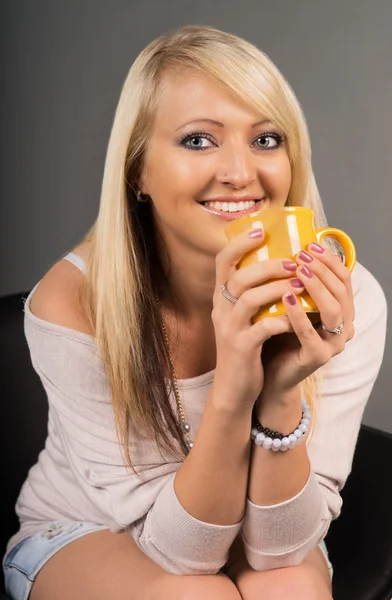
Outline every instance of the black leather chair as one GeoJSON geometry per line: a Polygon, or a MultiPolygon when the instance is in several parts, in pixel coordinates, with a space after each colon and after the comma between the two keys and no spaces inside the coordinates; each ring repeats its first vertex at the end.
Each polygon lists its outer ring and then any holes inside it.
{"type": "MultiPolygon", "coordinates": [[[[343,507],[341,516],[331,524],[326,540],[334,570],[333,593],[334,600],[392,600],[392,435],[362,424],[354,458],[352,471],[342,492],[343,507]]],[[[0,297],[1,399],[1,471],[2,475],[1,496],[1,519],[0,552],[3,557],[7,540],[19,528],[14,508],[17,496],[29,469],[36,461],[39,451],[43,448],[46,435],[47,419],[46,395],[39,379],[32,367],[23,329],[23,298],[27,297],[28,292],[0,297]]]]}

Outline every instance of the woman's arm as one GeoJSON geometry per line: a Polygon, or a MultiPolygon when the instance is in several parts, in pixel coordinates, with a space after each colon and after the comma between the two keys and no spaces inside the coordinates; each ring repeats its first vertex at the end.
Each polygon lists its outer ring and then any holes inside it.
{"type": "MultiPolygon", "coordinates": [[[[284,452],[267,451],[261,446],[252,443],[251,456],[251,464],[248,489],[248,497],[251,502],[258,505],[269,506],[283,502],[295,496],[304,486],[309,477],[310,469],[310,463],[305,443],[301,443],[294,448],[284,452]]],[[[261,395],[256,416],[260,423],[274,431],[278,431],[288,435],[296,429],[301,419],[302,401],[299,386],[292,391],[278,398],[261,395]]]]}
{"type": "MultiPolygon", "coordinates": [[[[315,430],[309,442],[286,452],[274,452],[252,445],[248,497],[242,535],[248,561],[254,570],[264,570],[299,564],[303,559],[325,536],[332,520],[339,516],[342,503],[340,493],[351,470],[353,457],[364,410],[381,366],[385,346],[387,307],[385,296],[377,280],[362,265],[357,264],[353,276],[355,311],[355,335],[342,352],[331,359],[323,369],[323,378],[320,400],[316,407],[317,413],[315,430]]],[[[283,432],[299,422],[300,405],[298,397],[292,398],[295,415],[268,399],[259,420],[268,427],[283,432]]]]}
{"type": "Polygon", "coordinates": [[[221,525],[233,525],[243,520],[247,490],[250,450],[250,437],[252,412],[250,408],[226,408],[225,401],[227,393],[215,378],[213,385],[205,406],[202,420],[191,451],[176,474],[174,484],[176,494],[183,507],[198,520],[221,525]]]}
{"type": "Polygon", "coordinates": [[[47,507],[55,507],[59,514],[79,520],[85,518],[108,525],[114,533],[126,529],[144,552],[169,572],[185,574],[217,573],[227,560],[229,549],[241,527],[245,506],[250,447],[251,409],[229,409],[227,394],[216,377],[207,399],[203,387],[188,391],[189,405],[184,410],[189,414],[192,430],[197,432],[192,451],[184,461],[175,461],[170,457],[162,457],[153,443],[130,424],[130,451],[136,474],[129,471],[124,464],[116,434],[109,385],[93,339],[77,319],[75,301],[78,283],[69,280],[75,270],[65,273],[57,266],[34,293],[34,314],[30,308],[30,301],[25,304],[25,331],[33,365],[47,393],[50,413],[50,435],[52,440],[40,461],[52,483],[43,493],[39,464],[30,474],[29,483],[32,495],[20,499],[21,514],[29,514],[32,497],[45,495],[47,507]],[[51,450],[61,446],[61,457],[51,450]],[[199,420],[196,416],[204,411],[203,415],[199,420]]]}
{"type": "Polygon", "coordinates": [[[251,412],[223,408],[224,395],[215,379],[205,405],[202,419],[191,451],[178,469],[174,477],[159,494],[145,521],[138,543],[145,552],[170,572],[186,574],[207,574],[217,573],[227,561],[229,550],[242,525],[245,509],[250,450],[251,412]]]}

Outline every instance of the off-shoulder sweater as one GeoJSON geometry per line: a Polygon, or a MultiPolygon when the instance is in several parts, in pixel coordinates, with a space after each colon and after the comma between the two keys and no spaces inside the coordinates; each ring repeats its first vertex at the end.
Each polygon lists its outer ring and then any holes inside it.
{"type": "MultiPolygon", "coordinates": [[[[177,498],[173,483],[181,462],[163,458],[152,442],[131,426],[129,442],[132,459],[139,477],[125,468],[116,436],[109,385],[92,336],[39,318],[31,312],[29,303],[39,281],[27,297],[24,307],[24,329],[33,367],[41,379],[48,401],[48,433],[45,445],[22,487],[15,506],[21,529],[8,541],[7,552],[23,539],[46,528],[51,521],[87,521],[105,525],[114,532],[127,531],[143,551],[168,572],[182,574],[210,574],[218,572],[227,561],[229,548],[239,532],[242,537],[248,562],[257,571],[299,564],[310,550],[316,547],[325,536],[332,520],[339,516],[342,504],[341,491],[349,474],[363,413],[382,362],[386,333],[387,307],[385,295],[379,283],[365,267],[357,263],[352,275],[355,307],[355,335],[342,352],[330,360],[325,367],[314,433],[306,442],[311,465],[310,474],[302,490],[292,498],[275,505],[259,506],[247,499],[243,520],[231,525],[212,524],[198,520],[186,511],[177,498]]],[[[195,377],[178,381],[184,409],[194,439],[214,377],[214,370],[195,377]]],[[[84,263],[74,253],[64,256],[84,271],[84,263]]]]}

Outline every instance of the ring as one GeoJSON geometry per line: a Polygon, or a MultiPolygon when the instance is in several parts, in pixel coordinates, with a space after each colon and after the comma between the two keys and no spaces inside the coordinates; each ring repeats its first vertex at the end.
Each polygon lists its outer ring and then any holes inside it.
{"type": "Polygon", "coordinates": [[[228,282],[227,280],[225,284],[221,286],[221,291],[223,296],[228,300],[233,303],[235,303],[239,300],[235,296],[231,295],[227,288],[227,284],[228,282]]]}
{"type": "Polygon", "coordinates": [[[334,330],[331,330],[325,327],[321,320],[321,323],[322,329],[327,332],[333,334],[341,334],[344,324],[344,319],[341,324],[337,326],[334,330]]]}

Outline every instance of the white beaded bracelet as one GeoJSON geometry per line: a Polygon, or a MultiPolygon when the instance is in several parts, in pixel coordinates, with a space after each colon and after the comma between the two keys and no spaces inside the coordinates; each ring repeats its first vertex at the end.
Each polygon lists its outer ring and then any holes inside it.
{"type": "Polygon", "coordinates": [[[303,397],[302,402],[302,415],[301,420],[298,426],[291,434],[285,435],[278,432],[272,431],[262,426],[260,422],[255,419],[251,431],[251,437],[257,446],[262,446],[266,449],[270,449],[273,451],[286,451],[295,447],[304,439],[308,430],[311,416],[310,408],[305,399],[303,397]]]}

